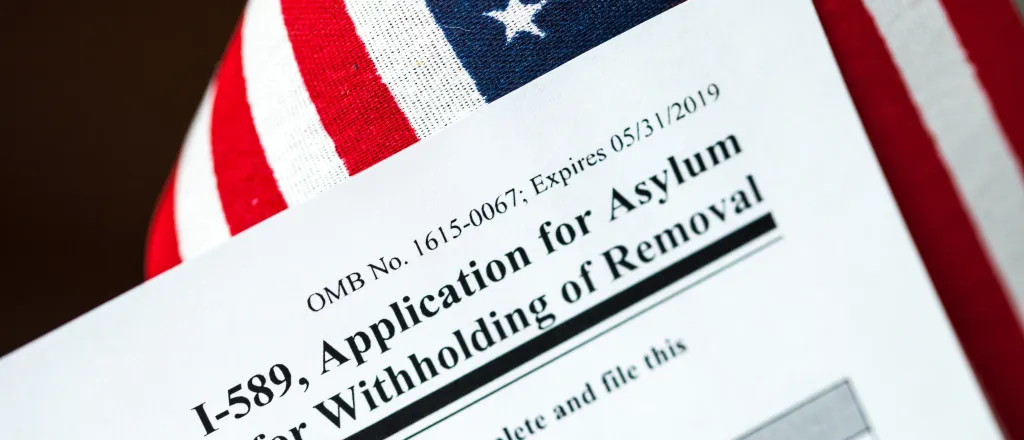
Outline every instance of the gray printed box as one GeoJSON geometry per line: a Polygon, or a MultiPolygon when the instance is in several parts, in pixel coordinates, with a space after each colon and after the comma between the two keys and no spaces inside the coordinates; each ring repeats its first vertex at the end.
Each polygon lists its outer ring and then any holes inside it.
{"type": "Polygon", "coordinates": [[[870,426],[865,418],[848,381],[844,381],[815,395],[787,410],[738,438],[736,440],[838,440],[867,439],[872,438],[870,426]]]}

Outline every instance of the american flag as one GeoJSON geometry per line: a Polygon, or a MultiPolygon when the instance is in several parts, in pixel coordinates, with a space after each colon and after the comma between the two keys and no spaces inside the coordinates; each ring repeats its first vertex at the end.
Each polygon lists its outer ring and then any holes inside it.
{"type": "MultiPolygon", "coordinates": [[[[298,205],[611,38],[680,3],[674,0],[251,0],[199,108],[153,219],[147,253],[147,276],[152,276],[197,256],[288,207],[298,205]]],[[[1010,436],[1024,439],[1024,340],[1017,314],[1024,302],[1024,39],[1021,16],[1011,0],[814,0],[815,5],[846,82],[901,211],[966,352],[1010,436]]]]}

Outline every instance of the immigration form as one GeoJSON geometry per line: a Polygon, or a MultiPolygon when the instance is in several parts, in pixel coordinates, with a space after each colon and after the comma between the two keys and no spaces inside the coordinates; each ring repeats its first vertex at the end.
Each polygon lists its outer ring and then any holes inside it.
{"type": "Polygon", "coordinates": [[[698,439],[993,439],[1002,437],[906,230],[844,85],[810,1],[689,0],[600,46],[305,204],[283,212],[196,260],[191,260],[0,359],[0,439],[141,439],[208,440],[689,438],[698,439]]]}

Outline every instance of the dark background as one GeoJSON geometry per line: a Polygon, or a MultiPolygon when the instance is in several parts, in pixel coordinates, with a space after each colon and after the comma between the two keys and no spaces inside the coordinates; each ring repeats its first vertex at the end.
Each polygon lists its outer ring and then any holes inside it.
{"type": "Polygon", "coordinates": [[[0,35],[4,50],[0,70],[3,133],[14,133],[0,150],[0,193],[3,279],[0,290],[0,355],[5,354],[142,282],[145,239],[153,207],[178,152],[183,136],[243,7],[245,0],[179,0],[168,2],[97,0],[53,3],[44,1],[4,2],[0,35]]]}

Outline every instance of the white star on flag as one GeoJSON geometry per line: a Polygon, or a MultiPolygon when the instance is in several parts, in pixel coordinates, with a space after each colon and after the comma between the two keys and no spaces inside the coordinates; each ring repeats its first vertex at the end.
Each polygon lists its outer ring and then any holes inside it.
{"type": "Polygon", "coordinates": [[[496,10],[488,12],[484,14],[501,22],[505,27],[506,44],[510,43],[517,34],[521,32],[526,32],[543,38],[546,34],[533,21],[535,16],[541,9],[548,0],[533,4],[524,4],[519,0],[509,0],[508,6],[503,10],[496,10]]]}

